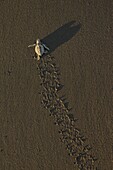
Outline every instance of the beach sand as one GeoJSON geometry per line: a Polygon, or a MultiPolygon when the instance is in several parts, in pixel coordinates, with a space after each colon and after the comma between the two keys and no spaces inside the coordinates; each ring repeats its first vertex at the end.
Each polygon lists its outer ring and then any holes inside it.
{"type": "Polygon", "coordinates": [[[113,42],[112,27],[113,29],[113,2],[110,0],[83,1],[79,0],[61,1],[38,0],[26,1],[13,1],[13,2],[6,0],[0,2],[0,18],[1,22],[0,27],[0,35],[1,39],[0,48],[1,53],[0,62],[0,74],[1,78],[0,83],[1,88],[0,127],[0,132],[1,136],[0,141],[0,166],[2,170],[74,170],[78,170],[77,166],[73,164],[73,159],[68,154],[63,143],[59,140],[58,127],[54,125],[53,118],[49,116],[48,110],[42,107],[39,93],[41,89],[40,84],[39,72],[36,67],[36,60],[33,59],[34,51],[35,50],[27,48],[28,45],[34,43],[37,37],[41,39],[51,48],[51,56],[55,57],[55,62],[61,72],[60,80],[64,87],[59,93],[61,95],[65,95],[74,116],[78,120],[75,125],[83,134],[87,139],[86,144],[90,144],[92,147],[92,154],[94,154],[97,159],[98,165],[98,170],[112,170],[113,164],[113,117],[112,115],[113,111],[112,106],[113,96],[113,68],[112,70],[113,60],[112,58],[113,50],[112,46],[113,42]],[[74,23],[75,27],[70,26],[74,23]]]}

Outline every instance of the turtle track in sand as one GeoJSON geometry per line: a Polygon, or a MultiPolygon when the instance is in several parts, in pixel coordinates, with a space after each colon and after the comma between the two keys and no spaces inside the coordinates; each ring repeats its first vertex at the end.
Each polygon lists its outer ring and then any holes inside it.
{"type": "Polygon", "coordinates": [[[39,69],[39,75],[41,82],[41,90],[40,94],[41,98],[41,102],[42,106],[48,110],[50,116],[52,116],[54,121],[54,124],[58,126],[58,133],[60,134],[60,138],[61,140],[65,145],[69,155],[73,157],[74,161],[74,162],[78,167],[81,170],[97,170],[96,161],[95,157],[92,155],[90,146],[86,144],[86,140],[84,136],[82,135],[80,130],[76,128],[76,120],[73,115],[70,111],[66,106],[64,100],[62,99],[64,98],[59,96],[58,92],[61,88],[62,87],[59,76],[60,73],[56,66],[55,61],[55,59],[49,55],[45,56],[47,57],[43,57],[38,61],[37,66],[38,71],[39,69]]]}

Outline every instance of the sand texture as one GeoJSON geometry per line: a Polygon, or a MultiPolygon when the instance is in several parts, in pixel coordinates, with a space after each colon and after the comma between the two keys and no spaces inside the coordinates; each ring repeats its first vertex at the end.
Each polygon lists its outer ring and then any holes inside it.
{"type": "Polygon", "coordinates": [[[0,62],[0,169],[4,170],[113,170],[113,77],[113,4],[112,0],[67,0],[37,0],[21,1],[1,0],[0,5],[0,49],[1,53],[0,62]],[[50,53],[42,57],[40,61],[34,60],[34,48],[28,48],[28,44],[33,44],[38,37],[50,48],[50,53]]]}

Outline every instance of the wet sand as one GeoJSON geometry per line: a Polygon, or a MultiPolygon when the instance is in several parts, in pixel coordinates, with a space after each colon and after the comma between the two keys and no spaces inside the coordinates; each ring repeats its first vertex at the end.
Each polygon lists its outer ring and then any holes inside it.
{"type": "Polygon", "coordinates": [[[39,93],[41,90],[41,82],[36,64],[37,62],[33,58],[34,53],[33,49],[28,49],[27,46],[33,43],[37,37],[42,39],[51,49],[51,54],[55,59],[55,64],[59,67],[60,77],[60,82],[65,86],[58,92],[59,96],[65,95],[64,97],[69,104],[69,108],[72,108],[71,112],[77,120],[74,125],[83,135],[88,140],[84,141],[91,146],[91,154],[97,158],[97,170],[112,170],[113,162],[112,147],[113,149],[113,140],[112,135],[113,131],[112,118],[113,120],[112,112],[113,78],[112,74],[113,72],[112,68],[113,62],[112,55],[113,51],[112,46],[113,41],[112,32],[113,23],[112,16],[112,1],[103,0],[103,2],[99,1],[91,2],[89,1],[85,2],[72,0],[67,2],[49,1],[20,1],[9,2],[4,0],[0,3],[1,37],[1,42],[0,46],[1,56],[0,63],[1,87],[0,130],[1,135],[0,146],[0,163],[3,170],[15,169],[28,170],[33,170],[37,169],[42,170],[70,170],[79,169],[77,165],[74,165],[72,156],[69,156],[65,145],[61,141],[58,126],[55,126],[53,117],[50,114],[48,110],[43,107],[39,93]],[[71,23],[75,23],[75,27],[71,28],[71,23]]]}

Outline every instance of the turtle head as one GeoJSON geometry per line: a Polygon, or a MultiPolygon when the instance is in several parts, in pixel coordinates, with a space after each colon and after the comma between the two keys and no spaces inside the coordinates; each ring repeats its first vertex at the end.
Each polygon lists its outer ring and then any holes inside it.
{"type": "Polygon", "coordinates": [[[37,39],[36,42],[37,45],[41,43],[40,39],[37,39]]]}

